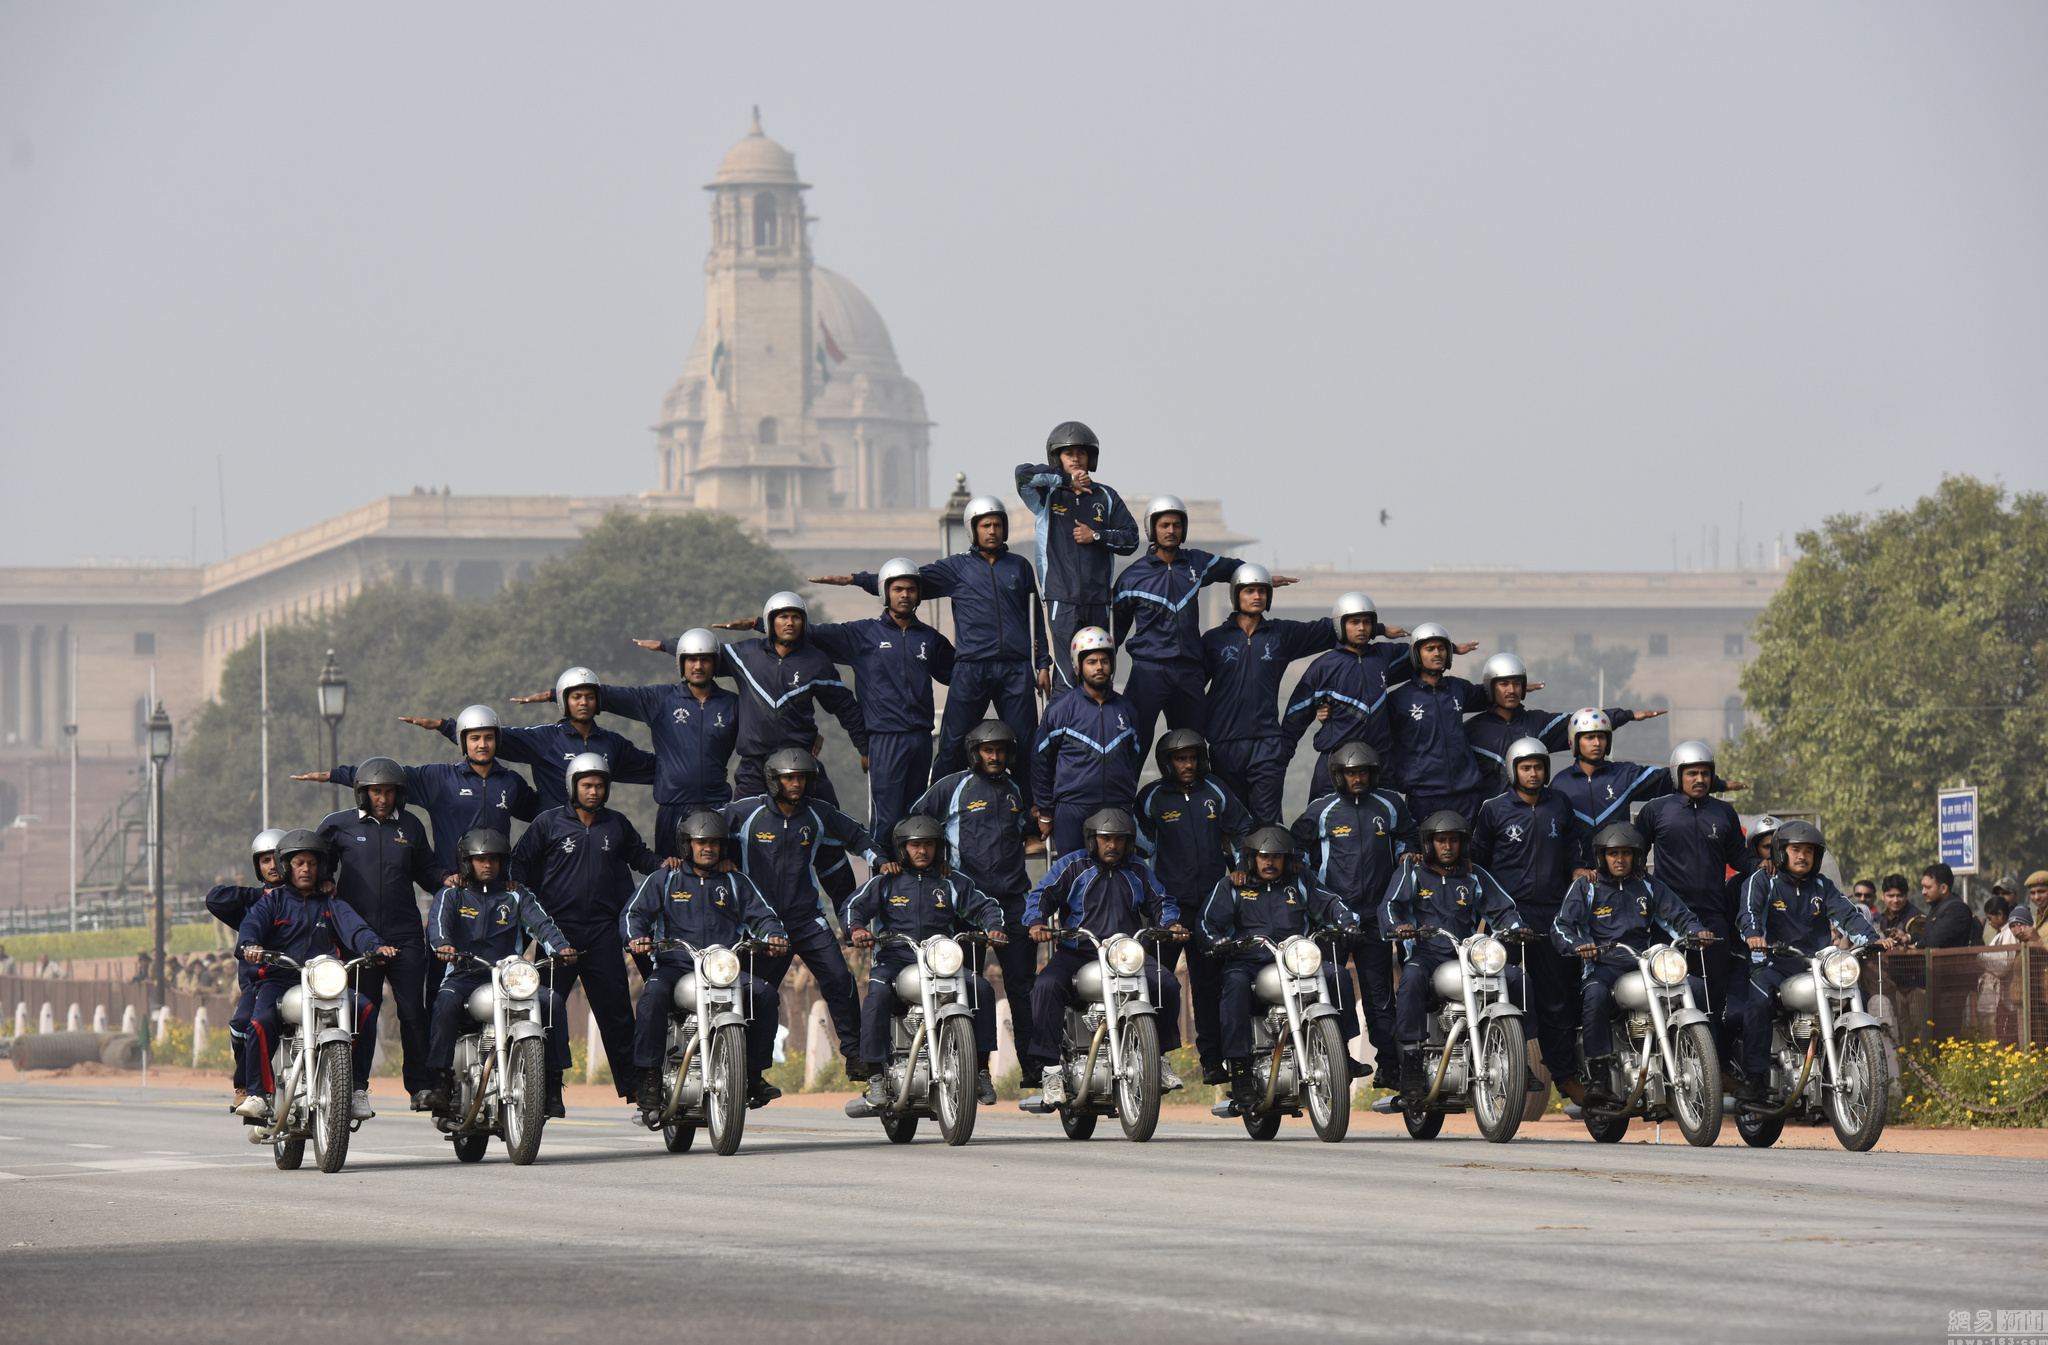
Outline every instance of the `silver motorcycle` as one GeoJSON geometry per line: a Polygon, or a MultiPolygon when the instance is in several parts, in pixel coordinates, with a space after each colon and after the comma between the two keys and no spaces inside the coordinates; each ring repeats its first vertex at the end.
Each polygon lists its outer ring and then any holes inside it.
{"type": "Polygon", "coordinates": [[[970,999],[962,943],[985,943],[985,935],[931,936],[920,943],[900,934],[875,935],[875,948],[896,944],[913,950],[916,960],[896,973],[888,991],[907,1009],[891,1016],[891,1056],[883,1069],[888,1103],[877,1111],[863,1094],[846,1103],[846,1115],[856,1118],[877,1117],[891,1143],[908,1144],[914,1137],[921,1117],[935,1118],[947,1145],[962,1146],[970,1140],[977,1117],[975,1007],[970,999]]]}
{"type": "MultiPolygon", "coordinates": [[[[1618,1101],[1603,1106],[1567,1105],[1567,1113],[1579,1116],[1595,1142],[1616,1143],[1626,1134],[1633,1116],[1657,1123],[1674,1118],[1688,1144],[1708,1148],[1716,1142],[1723,1122],[1721,1067],[1708,1014],[1694,1003],[1689,981],[1688,950],[1702,946],[1696,938],[1685,938],[1635,951],[1619,940],[1595,945],[1596,958],[1618,949],[1632,954],[1638,968],[1619,977],[1612,990],[1613,1065],[1605,1087],[1618,1101]]],[[[1592,1083],[1580,1040],[1581,1077],[1592,1083]]]]}
{"type": "Polygon", "coordinates": [[[698,948],[679,938],[653,941],[652,952],[683,951],[693,959],[694,970],[677,980],[667,1022],[666,1047],[658,1071],[657,1110],[646,1121],[650,1129],[660,1130],[669,1153],[687,1152],[700,1126],[706,1129],[714,1152],[729,1157],[740,1146],[748,1104],[747,1027],[751,1014],[738,985],[743,968],[741,954],[767,948],[766,942],[743,940],[734,949],[715,944],[698,948]]]}
{"type": "Polygon", "coordinates": [[[276,1167],[286,1171],[301,1167],[307,1140],[312,1139],[317,1167],[326,1174],[340,1171],[346,1160],[350,1137],[362,1122],[352,1119],[354,1015],[350,1007],[351,972],[380,960],[371,955],[345,962],[326,954],[301,964],[278,952],[264,952],[260,963],[299,971],[301,979],[279,998],[280,1034],[272,1055],[272,1076],[276,1083],[270,1116],[249,1130],[250,1143],[271,1143],[276,1167]]]}
{"type": "Polygon", "coordinates": [[[1525,1109],[1528,1073],[1525,1014],[1509,997],[1505,975],[1509,955],[1503,938],[1479,932],[1461,940],[1439,927],[1417,926],[1413,937],[1418,943],[1440,937],[1452,943],[1457,957],[1438,965],[1433,972],[1423,1056],[1429,1091],[1419,1100],[1395,1094],[1375,1100],[1372,1110],[1385,1114],[1401,1112],[1411,1138],[1429,1140],[1440,1134],[1446,1114],[1472,1112],[1485,1139],[1504,1144],[1516,1135],[1525,1109]]]}
{"type": "Polygon", "coordinates": [[[1855,949],[1828,948],[1810,956],[1781,943],[1771,943],[1765,952],[1804,958],[1809,970],[1789,977],[1779,987],[1772,1022],[1771,1064],[1763,1102],[1738,1102],[1735,1125],[1744,1142],[1754,1147],[1769,1147],[1777,1141],[1788,1119],[1796,1117],[1817,1124],[1824,1114],[1845,1149],[1859,1153],[1873,1148],[1884,1130],[1889,1097],[1890,1069],[1880,1021],[1865,1010],[1860,988],[1862,958],[1878,952],[1877,944],[1855,949]]]}
{"type": "Polygon", "coordinates": [[[1054,929],[1056,940],[1086,940],[1095,948],[1095,960],[1082,965],[1073,976],[1073,986],[1086,1008],[1066,1011],[1058,1062],[1044,1069],[1041,1096],[1020,1100],[1020,1109],[1039,1114],[1057,1111],[1068,1139],[1090,1139],[1101,1115],[1117,1116],[1127,1138],[1135,1142],[1149,1141],[1156,1128],[1162,1096],[1158,1016],[1144,973],[1146,961],[1143,939],[1171,938],[1167,928],[1147,928],[1134,937],[1119,934],[1103,939],[1084,928],[1054,929]]]}
{"type": "Polygon", "coordinates": [[[1218,940],[1211,949],[1221,958],[1259,947],[1273,955],[1273,961],[1258,968],[1251,992],[1266,1012],[1253,1015],[1251,1073],[1259,1101],[1251,1110],[1241,1112],[1234,1099],[1219,1103],[1210,1110],[1220,1118],[1239,1114],[1250,1137],[1260,1140],[1274,1138],[1285,1116],[1300,1116],[1305,1108],[1317,1138],[1330,1143],[1342,1142],[1348,1131],[1350,1112],[1350,1066],[1341,1017],[1322,972],[1324,956],[1317,940],[1296,934],[1278,943],[1254,935],[1218,940]]]}
{"type": "Polygon", "coordinates": [[[537,1154],[546,1118],[546,1024],[542,1021],[541,972],[557,964],[554,957],[537,963],[515,954],[493,964],[469,954],[457,954],[452,964],[489,970],[491,981],[472,990],[465,1009],[475,1028],[454,1042],[452,1069],[455,1080],[449,1111],[435,1118],[435,1125],[449,1138],[459,1162],[472,1163],[482,1160],[493,1134],[502,1138],[514,1165],[531,1165],[537,1154]]]}

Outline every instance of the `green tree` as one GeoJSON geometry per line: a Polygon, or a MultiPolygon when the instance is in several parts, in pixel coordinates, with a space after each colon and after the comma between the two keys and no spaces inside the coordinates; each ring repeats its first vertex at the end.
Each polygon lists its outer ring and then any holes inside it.
{"type": "Polygon", "coordinates": [[[1965,780],[1980,787],[1985,871],[2001,872],[2048,856],[2048,698],[2042,675],[2048,640],[2048,495],[2017,494],[1964,477],[1952,477],[1911,508],[1872,516],[1840,515],[1798,538],[1803,555],[1754,627],[1760,653],[1741,675],[1746,704],[1763,721],[1729,754],[1725,772],[1755,782],[1759,805],[1818,808],[1844,874],[1916,869],[1935,858],[1935,790],[1965,780]]]}

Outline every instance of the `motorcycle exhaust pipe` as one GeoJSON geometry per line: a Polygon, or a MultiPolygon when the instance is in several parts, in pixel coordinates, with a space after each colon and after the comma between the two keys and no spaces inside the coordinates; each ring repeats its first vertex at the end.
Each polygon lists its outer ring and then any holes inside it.
{"type": "Polygon", "coordinates": [[[1440,1059],[1439,1067],[1432,1082],[1430,1091],[1420,1106],[1425,1109],[1435,1102],[1441,1091],[1447,1072],[1452,1050],[1465,1032],[1466,1025],[1465,1020],[1461,1019],[1454,1024],[1446,1039],[1440,1059]]]}
{"type": "Polygon", "coordinates": [[[1756,1113],[1764,1119],[1779,1119],[1788,1117],[1797,1106],[1814,1064],[1819,1039],[1817,1034],[1809,1040],[1809,1045],[1800,1075],[1783,1107],[1770,1113],[1756,1113]]]}
{"type": "Polygon", "coordinates": [[[1276,1040],[1269,1071],[1269,1079],[1264,1099],[1260,1109],[1262,1113],[1271,1111],[1275,1100],[1282,1058],[1283,1042],[1276,1040]]]}
{"type": "Polygon", "coordinates": [[[693,1039],[687,1047],[671,1084],[671,1096],[667,1106],[657,1119],[656,1126],[665,1126],[680,1107],[681,1084],[687,1075],[687,1071],[697,1049],[699,1039],[693,1039]]]}
{"type": "Polygon", "coordinates": [[[1108,1016],[1105,1012],[1104,1022],[1097,1027],[1093,1034],[1085,1061],[1085,1065],[1081,1088],[1081,1101],[1085,1103],[1092,1090],[1093,1070],[1098,1052],[1104,1041],[1108,1030],[1108,1016]]]}
{"type": "Polygon", "coordinates": [[[458,1129],[466,1131],[479,1111],[489,1083],[495,1063],[495,1052],[491,1055],[486,1057],[483,1071],[479,1078],[475,1096],[469,1109],[458,1124],[458,1129]]]}
{"type": "MultiPolygon", "coordinates": [[[[928,1021],[920,1021],[908,1052],[903,1094],[898,1098],[896,1104],[889,1109],[892,1116],[899,1116],[909,1107],[910,1095],[910,1085],[915,1077],[916,1059],[927,1038],[928,1021]]],[[[935,1062],[932,1071],[936,1074],[935,1062]]]]}

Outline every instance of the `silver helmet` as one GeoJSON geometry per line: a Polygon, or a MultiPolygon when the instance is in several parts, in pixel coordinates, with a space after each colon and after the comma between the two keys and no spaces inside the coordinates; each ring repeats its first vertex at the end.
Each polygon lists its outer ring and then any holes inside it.
{"type": "Polygon", "coordinates": [[[261,872],[260,859],[267,854],[274,854],[286,834],[282,828],[268,828],[258,833],[251,843],[250,854],[252,865],[259,883],[265,881],[261,872]]]}
{"type": "Polygon", "coordinates": [[[566,696],[570,691],[586,687],[597,691],[601,686],[600,679],[594,671],[586,667],[577,666],[565,670],[557,679],[554,689],[554,698],[566,716],[567,712],[566,696]]]}
{"type": "Polygon", "coordinates": [[[1481,667],[1480,682],[1491,697],[1493,682],[1518,678],[1527,683],[1527,669],[1525,664],[1515,653],[1499,652],[1489,657],[1481,667]]]}
{"type": "Polygon", "coordinates": [[[1550,767],[1550,748],[1536,737],[1524,737],[1511,742],[1502,760],[1506,784],[1511,788],[1515,787],[1517,780],[1516,766],[1521,760],[1540,759],[1544,765],[1544,784],[1549,783],[1550,767]]]}
{"type": "Polygon", "coordinates": [[[1268,592],[1269,605],[1273,586],[1271,573],[1266,567],[1248,562],[1240,565],[1232,575],[1229,586],[1232,611],[1237,611],[1240,591],[1248,587],[1264,587],[1268,592]]]}
{"type": "Polygon", "coordinates": [[[571,806],[575,803],[577,781],[580,777],[593,774],[600,775],[605,779],[607,787],[607,799],[612,775],[607,757],[597,752],[588,751],[577,754],[569,761],[565,769],[565,781],[571,806]]]}
{"type": "Polygon", "coordinates": [[[990,516],[1001,517],[1004,522],[1004,537],[1007,541],[1009,512],[1008,507],[1001,498],[991,495],[977,495],[969,500],[964,512],[964,520],[968,530],[970,547],[975,544],[975,530],[979,519],[990,516]]]}
{"type": "Polygon", "coordinates": [[[1343,632],[1343,623],[1347,617],[1355,615],[1366,616],[1376,627],[1378,623],[1376,605],[1369,595],[1359,591],[1350,591],[1343,594],[1332,604],[1331,619],[1341,639],[1343,632]]]}
{"type": "Polygon", "coordinates": [[[920,567],[907,558],[897,557],[884,562],[877,574],[877,590],[887,607],[890,584],[898,579],[906,578],[917,582],[920,599],[923,589],[920,567]]]}
{"type": "Polygon", "coordinates": [[[691,657],[716,657],[721,643],[716,634],[708,628],[697,627],[686,631],[678,638],[676,654],[679,679],[684,675],[684,660],[691,657]]]}
{"type": "Polygon", "coordinates": [[[1682,787],[1682,772],[1685,767],[1693,765],[1706,765],[1711,772],[1714,766],[1714,751],[1706,742],[1698,740],[1687,740],[1673,748],[1669,761],[1669,777],[1674,790],[1682,787]]]}
{"type": "Polygon", "coordinates": [[[772,619],[777,612],[791,610],[802,614],[807,624],[810,613],[806,601],[800,594],[785,590],[773,594],[764,602],[761,617],[761,629],[772,636],[772,619]]]}
{"type": "Polygon", "coordinates": [[[1431,641],[1442,641],[1446,647],[1446,659],[1444,667],[1447,671],[1454,661],[1456,647],[1447,629],[1438,622],[1424,622],[1414,628],[1410,636],[1411,649],[1418,653],[1423,645],[1431,641]]]}
{"type": "Polygon", "coordinates": [[[489,730],[496,739],[501,728],[500,720],[494,709],[487,705],[473,704],[460,712],[455,721],[455,740],[459,750],[467,750],[467,734],[473,731],[489,730]]]}
{"type": "Polygon", "coordinates": [[[1184,531],[1188,520],[1188,512],[1184,503],[1179,497],[1169,494],[1163,494],[1153,498],[1147,506],[1143,520],[1143,531],[1146,542],[1151,545],[1158,544],[1153,521],[1162,514],[1177,513],[1182,517],[1184,531]]]}

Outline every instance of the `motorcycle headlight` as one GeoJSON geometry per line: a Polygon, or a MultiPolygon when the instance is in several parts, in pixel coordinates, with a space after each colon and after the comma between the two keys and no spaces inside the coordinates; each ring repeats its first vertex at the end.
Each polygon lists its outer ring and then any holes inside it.
{"type": "Polygon", "coordinates": [[[704,951],[697,960],[696,969],[710,985],[721,988],[731,986],[737,979],[742,968],[738,955],[731,950],[723,947],[712,947],[704,951]]]}
{"type": "Polygon", "coordinates": [[[499,972],[500,983],[508,997],[514,1000],[526,1000],[532,998],[540,987],[541,977],[537,968],[530,962],[522,958],[508,961],[500,965],[499,972]]]}
{"type": "Polygon", "coordinates": [[[1667,988],[1679,986],[1685,982],[1688,974],[1688,965],[1686,955],[1679,949],[1664,947],[1653,952],[1649,959],[1649,968],[1652,979],[1659,985],[1667,988]]]}
{"type": "Polygon", "coordinates": [[[1145,954],[1143,946],[1138,940],[1128,937],[1119,937],[1110,941],[1105,951],[1109,964],[1114,971],[1122,975],[1135,975],[1142,971],[1145,963],[1145,954]]]}
{"type": "Polygon", "coordinates": [[[1821,968],[1825,980],[1835,989],[1846,990],[1855,986],[1860,979],[1861,965],[1858,959],[1847,952],[1837,950],[1822,959],[1821,968]]]}
{"type": "Polygon", "coordinates": [[[964,960],[964,954],[961,945],[952,938],[944,936],[934,936],[924,941],[923,950],[926,964],[932,974],[939,976],[952,976],[960,970],[964,960]]]}
{"type": "Polygon", "coordinates": [[[1493,976],[1499,974],[1506,965],[1508,958],[1506,947],[1499,939],[1488,936],[1479,939],[1470,946],[1468,954],[1473,971],[1481,976],[1493,976]]]}
{"type": "Polygon", "coordinates": [[[303,974],[309,989],[316,998],[331,999],[340,997],[347,988],[347,974],[344,964],[332,958],[319,958],[308,965],[303,974]]]}
{"type": "Polygon", "coordinates": [[[1288,940],[1282,945],[1280,956],[1283,967],[1292,977],[1307,977],[1316,975],[1322,967],[1323,955],[1320,946],[1312,940],[1296,936],[1288,940]]]}

